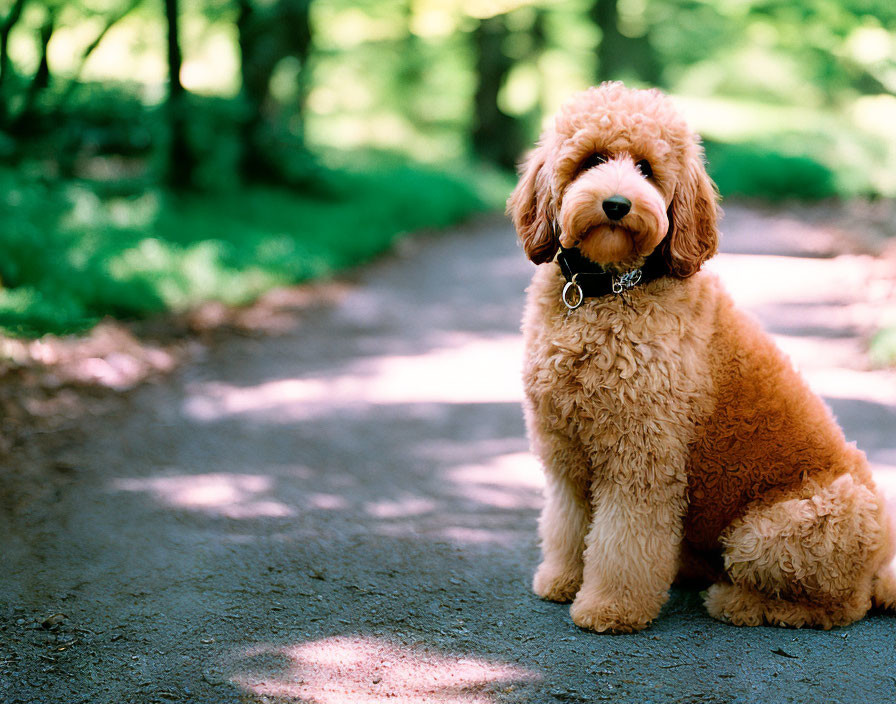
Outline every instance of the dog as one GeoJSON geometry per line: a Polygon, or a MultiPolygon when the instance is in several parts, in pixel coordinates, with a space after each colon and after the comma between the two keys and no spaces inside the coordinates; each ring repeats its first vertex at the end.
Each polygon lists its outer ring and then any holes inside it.
{"type": "Polygon", "coordinates": [[[896,609],[896,577],[891,567],[896,538],[863,453],[847,442],[830,411],[751,317],[737,309],[716,276],[700,268],[718,249],[719,194],[705,171],[703,147],[667,97],[657,90],[635,90],[613,81],[572,96],[522,164],[519,181],[507,205],[525,254],[537,265],[529,290],[523,321],[525,418],[532,451],[542,462],[546,478],[545,503],[538,522],[542,556],[532,587],[542,599],[571,603],[571,618],[578,626],[600,632],[634,632],[645,628],[657,617],[673,582],[709,584],[704,603],[711,616],[732,624],[832,628],[861,619],[872,606],[896,609]]]}

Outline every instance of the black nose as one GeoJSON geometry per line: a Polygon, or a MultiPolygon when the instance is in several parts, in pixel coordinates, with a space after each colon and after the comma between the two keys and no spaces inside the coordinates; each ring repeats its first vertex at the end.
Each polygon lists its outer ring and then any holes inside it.
{"type": "Polygon", "coordinates": [[[602,207],[608,218],[612,220],[618,220],[625,216],[630,210],[632,204],[630,200],[620,195],[613,195],[602,202],[602,207]]]}

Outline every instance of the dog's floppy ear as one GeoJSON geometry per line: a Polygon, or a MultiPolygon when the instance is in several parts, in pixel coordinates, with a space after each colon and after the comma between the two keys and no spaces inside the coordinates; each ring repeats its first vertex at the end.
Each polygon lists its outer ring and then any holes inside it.
{"type": "Polygon", "coordinates": [[[688,162],[676,188],[669,210],[670,230],[662,245],[667,263],[673,275],[686,278],[696,273],[705,260],[716,254],[719,237],[717,223],[719,215],[717,189],[705,170],[702,148],[697,144],[693,156],[688,162]]]}
{"type": "Polygon", "coordinates": [[[550,179],[549,169],[546,164],[548,148],[542,143],[529,153],[520,167],[520,180],[507,202],[507,213],[512,219],[523,247],[529,259],[537,264],[551,261],[559,247],[559,240],[554,228],[553,216],[551,212],[550,179]]]}

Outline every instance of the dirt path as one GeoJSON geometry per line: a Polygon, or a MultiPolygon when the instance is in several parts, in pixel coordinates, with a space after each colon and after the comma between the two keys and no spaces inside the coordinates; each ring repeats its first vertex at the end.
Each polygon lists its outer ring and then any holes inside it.
{"type": "MultiPolygon", "coordinates": [[[[68,479],[57,490],[15,514],[3,547],[0,586],[0,702],[302,702],[354,704],[400,702],[892,702],[896,696],[896,619],[877,614],[851,627],[828,632],[731,628],[707,618],[697,593],[676,590],[655,626],[643,633],[621,637],[596,636],[576,629],[563,606],[538,601],[528,590],[537,555],[535,525],[542,479],[527,450],[519,404],[520,312],[530,269],[504,221],[492,220],[435,239],[416,241],[366,272],[332,301],[304,310],[281,336],[233,340],[163,383],[145,387],[116,416],[83,420],[87,429],[78,445],[62,449],[68,479]]],[[[879,261],[865,256],[827,257],[843,243],[794,223],[735,208],[728,213],[726,253],[713,261],[739,299],[762,318],[833,407],[849,436],[867,451],[883,484],[896,490],[896,376],[867,370],[863,340],[894,298],[879,261]]]]}

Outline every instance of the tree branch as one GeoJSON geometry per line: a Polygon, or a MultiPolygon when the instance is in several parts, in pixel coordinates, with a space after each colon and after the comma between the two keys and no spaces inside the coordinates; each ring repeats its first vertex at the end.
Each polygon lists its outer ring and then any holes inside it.
{"type": "Polygon", "coordinates": [[[80,77],[87,62],[92,54],[112,27],[122,20],[141,4],[142,0],[130,0],[121,11],[109,18],[100,32],[86,48],[81,56],[76,69],[59,103],[64,104],[70,99],[72,93],[80,81],[80,77]]]}
{"type": "Polygon", "coordinates": [[[48,46],[56,27],[56,9],[49,9],[46,19],[40,30],[41,53],[38,67],[28,87],[25,97],[23,107],[15,118],[13,126],[14,131],[21,131],[25,126],[25,122],[33,116],[35,106],[39,95],[49,84],[50,74],[48,62],[48,46]]]}

